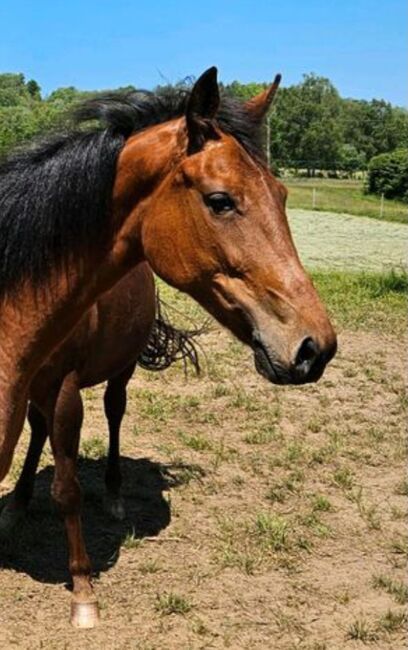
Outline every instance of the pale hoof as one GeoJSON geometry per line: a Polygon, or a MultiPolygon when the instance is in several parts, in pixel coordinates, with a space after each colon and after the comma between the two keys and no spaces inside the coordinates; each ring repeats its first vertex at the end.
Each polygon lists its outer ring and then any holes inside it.
{"type": "Polygon", "coordinates": [[[70,622],[74,627],[82,629],[90,629],[95,627],[99,622],[99,608],[96,600],[89,602],[81,602],[71,601],[71,615],[70,622]]]}
{"type": "Polygon", "coordinates": [[[113,497],[107,494],[104,499],[104,506],[105,512],[118,521],[122,521],[125,519],[126,515],[125,509],[123,501],[121,497],[113,497]]]}
{"type": "Polygon", "coordinates": [[[10,503],[5,505],[5,507],[1,510],[0,515],[0,538],[4,539],[9,536],[19,523],[24,518],[25,512],[22,508],[17,508],[10,503]]]}

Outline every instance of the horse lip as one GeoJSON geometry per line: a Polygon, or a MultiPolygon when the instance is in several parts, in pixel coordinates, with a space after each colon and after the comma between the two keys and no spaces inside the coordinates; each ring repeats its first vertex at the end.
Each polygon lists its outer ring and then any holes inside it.
{"type": "Polygon", "coordinates": [[[252,339],[252,347],[254,354],[255,367],[258,373],[274,384],[284,385],[285,384],[291,383],[291,379],[289,375],[280,364],[279,364],[272,358],[270,353],[264,344],[258,332],[254,332],[252,339]]]}

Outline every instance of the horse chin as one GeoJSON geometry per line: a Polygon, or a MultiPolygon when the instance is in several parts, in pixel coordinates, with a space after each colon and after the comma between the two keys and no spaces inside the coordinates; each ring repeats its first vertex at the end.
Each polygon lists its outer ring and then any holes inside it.
{"type": "Polygon", "coordinates": [[[262,343],[258,341],[253,341],[252,346],[254,353],[254,359],[255,367],[258,373],[269,381],[274,384],[283,385],[293,383],[290,373],[275,359],[272,356],[262,343]]]}

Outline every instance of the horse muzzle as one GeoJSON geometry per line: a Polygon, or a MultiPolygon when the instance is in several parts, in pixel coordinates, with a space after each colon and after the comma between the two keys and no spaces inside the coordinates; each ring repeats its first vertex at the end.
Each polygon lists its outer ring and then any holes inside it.
{"type": "Polygon", "coordinates": [[[337,348],[337,342],[335,337],[324,346],[320,345],[311,337],[305,337],[299,345],[294,358],[290,364],[284,364],[264,342],[258,332],[254,332],[252,342],[252,348],[254,352],[254,359],[256,370],[272,383],[282,385],[292,384],[297,385],[319,381],[327,364],[335,355],[337,348]]]}

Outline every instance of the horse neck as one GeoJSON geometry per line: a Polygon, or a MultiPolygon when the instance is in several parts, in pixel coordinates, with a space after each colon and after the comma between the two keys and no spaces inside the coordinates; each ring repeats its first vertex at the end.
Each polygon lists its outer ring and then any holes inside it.
{"type": "Polygon", "coordinates": [[[148,211],[149,200],[182,154],[180,119],[165,124],[156,126],[129,138],[118,159],[116,178],[114,186],[111,237],[104,251],[86,255],[78,267],[74,259],[63,272],[50,278],[46,285],[35,291],[27,282],[14,296],[0,304],[0,331],[3,337],[3,344],[0,350],[0,362],[5,366],[19,367],[18,374],[27,379],[35,373],[49,355],[66,336],[99,296],[110,288],[134,266],[144,258],[141,242],[141,213],[148,211]]]}
{"type": "Polygon", "coordinates": [[[113,195],[114,234],[111,250],[104,260],[99,270],[97,280],[99,286],[110,287],[144,257],[141,236],[143,217],[149,214],[149,203],[154,197],[158,188],[169,173],[178,163],[184,154],[186,146],[186,138],[183,131],[180,118],[148,129],[132,137],[128,140],[119,157],[113,195]]]}

